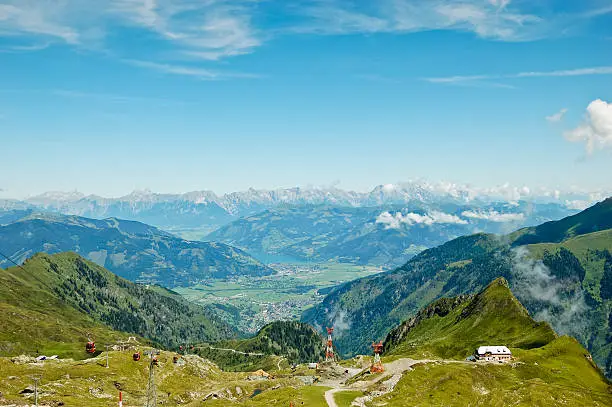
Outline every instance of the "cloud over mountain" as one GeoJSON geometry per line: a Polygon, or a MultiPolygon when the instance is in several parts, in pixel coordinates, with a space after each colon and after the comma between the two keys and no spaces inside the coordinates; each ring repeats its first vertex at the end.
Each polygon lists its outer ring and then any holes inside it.
{"type": "Polygon", "coordinates": [[[462,216],[473,219],[484,220],[495,222],[511,222],[520,221],[524,220],[525,216],[523,213],[501,213],[497,211],[493,210],[485,211],[475,211],[463,211],[462,216]]]}
{"type": "Polygon", "coordinates": [[[389,212],[384,212],[379,215],[376,220],[376,223],[384,224],[386,229],[397,229],[404,225],[411,226],[417,224],[431,225],[436,224],[467,224],[468,222],[462,219],[457,216],[437,211],[433,211],[424,215],[412,212],[404,215],[400,212],[396,212],[394,215],[389,212]]]}

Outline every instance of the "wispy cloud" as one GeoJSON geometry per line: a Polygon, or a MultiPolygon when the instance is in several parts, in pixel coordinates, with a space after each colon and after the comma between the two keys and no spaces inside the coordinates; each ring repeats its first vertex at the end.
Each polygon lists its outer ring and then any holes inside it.
{"type": "Polygon", "coordinates": [[[600,67],[582,68],[565,70],[543,71],[522,72],[511,74],[489,74],[477,75],[459,76],[437,77],[423,78],[423,80],[431,83],[457,85],[477,85],[487,81],[496,81],[506,79],[535,78],[548,77],[570,77],[596,75],[612,75],[612,66],[604,66],[600,67]]]}
{"type": "Polygon", "coordinates": [[[427,1],[417,0],[381,0],[371,3],[369,8],[358,8],[351,2],[333,0],[316,2],[300,8],[299,12],[308,18],[293,28],[299,32],[310,32],[328,34],[342,34],[387,32],[404,33],[433,30],[450,30],[471,32],[483,38],[512,41],[533,39],[543,36],[542,27],[546,22],[542,18],[524,11],[518,6],[514,7],[510,0],[431,0],[427,1]]]}
{"type": "MultiPolygon", "coordinates": [[[[85,47],[101,43],[108,33],[122,27],[141,30],[161,42],[163,46],[158,48],[163,54],[142,56],[135,53],[119,56],[126,59],[149,59],[157,62],[149,68],[201,78],[219,77],[218,73],[208,69],[209,65],[224,59],[252,53],[273,37],[292,34],[335,35],[387,33],[402,34],[434,30],[448,30],[472,33],[480,38],[503,41],[524,41],[559,35],[561,13],[549,8],[535,8],[531,2],[503,0],[379,0],[370,2],[351,0],[297,0],[293,2],[267,2],[264,15],[262,0],[0,0],[0,36],[22,37],[42,41],[46,44],[64,43],[72,46],[85,47]],[[195,68],[180,67],[159,62],[172,62],[186,59],[199,62],[203,66],[195,68]],[[285,17],[280,24],[278,15],[285,17]]],[[[571,18],[586,20],[609,13],[609,7],[589,9],[585,6],[571,18]]],[[[428,78],[432,83],[475,83],[492,77],[428,78]]],[[[21,46],[21,51],[36,51],[38,46],[21,46]]],[[[504,84],[489,83],[481,86],[510,87],[504,84]]],[[[538,72],[525,72],[524,76],[538,76],[538,72]]]]}
{"type": "Polygon", "coordinates": [[[519,222],[524,220],[525,216],[523,213],[501,213],[494,210],[490,210],[488,211],[466,211],[462,212],[462,216],[473,219],[490,221],[493,222],[519,222]]]}
{"type": "MultiPolygon", "coordinates": [[[[153,59],[173,60],[189,58],[204,61],[217,61],[227,57],[247,54],[263,44],[262,35],[251,23],[253,10],[259,0],[46,0],[1,0],[7,4],[0,4],[0,36],[45,40],[45,45],[5,47],[5,52],[40,50],[56,42],[81,47],[96,47],[98,42],[106,36],[106,32],[117,27],[127,27],[151,33],[164,44],[164,55],[149,55],[153,59]]],[[[235,77],[244,75],[223,75],[203,67],[191,68],[151,63],[149,67],[158,70],[201,78],[235,77]]]]}
{"type": "Polygon", "coordinates": [[[250,79],[259,78],[262,76],[255,74],[230,72],[226,72],[211,70],[203,68],[179,65],[158,63],[154,62],[137,60],[126,60],[124,61],[130,64],[136,66],[155,70],[163,73],[177,75],[183,75],[195,77],[202,80],[219,80],[233,78],[241,78],[250,79]]]}
{"type": "Polygon", "coordinates": [[[612,66],[603,66],[601,67],[584,68],[565,70],[548,71],[540,72],[523,72],[510,77],[522,78],[527,77],[554,77],[575,76],[598,75],[612,75],[612,66]]]}
{"type": "Polygon", "coordinates": [[[255,28],[251,25],[251,12],[256,0],[119,0],[50,0],[46,1],[34,0],[2,0],[7,4],[0,4],[0,35],[21,35],[38,36],[61,41],[74,45],[81,45],[96,32],[98,36],[103,35],[107,28],[122,25],[150,31],[156,34],[162,39],[176,45],[178,51],[200,55],[205,59],[217,59],[225,55],[237,55],[247,53],[262,43],[255,28]]]}
{"type": "Polygon", "coordinates": [[[563,118],[567,112],[568,110],[567,108],[563,108],[558,112],[552,115],[546,117],[546,120],[552,123],[560,122],[563,118]]]}
{"type": "Polygon", "coordinates": [[[4,48],[0,49],[0,52],[9,53],[27,52],[40,51],[46,49],[50,47],[51,43],[48,42],[44,43],[35,44],[27,45],[15,45],[7,46],[4,48]]]}
{"type": "Polygon", "coordinates": [[[251,23],[253,7],[258,2],[254,0],[209,0],[205,1],[183,0],[111,0],[110,11],[126,22],[154,32],[163,39],[176,45],[181,53],[206,60],[218,60],[225,57],[247,54],[262,44],[259,31],[251,23]]]}
{"type": "Polygon", "coordinates": [[[62,40],[70,44],[75,44],[79,42],[79,35],[77,31],[65,23],[64,18],[58,17],[66,10],[60,2],[44,2],[33,0],[8,0],[6,4],[0,4],[0,33],[15,35],[31,34],[50,37],[62,40]]]}
{"type": "Polygon", "coordinates": [[[362,80],[380,83],[396,84],[402,82],[398,79],[378,74],[360,74],[358,75],[354,75],[354,78],[362,80]]]}
{"type": "Polygon", "coordinates": [[[612,14],[612,5],[611,5],[603,7],[597,8],[596,8],[589,10],[584,13],[584,17],[588,18],[597,17],[603,16],[608,14],[612,14]]]}
{"type": "Polygon", "coordinates": [[[107,102],[123,104],[126,103],[152,103],[165,105],[176,104],[185,104],[185,102],[172,99],[126,95],[107,93],[102,93],[64,89],[55,89],[50,92],[57,96],[76,99],[92,99],[107,102]]]}

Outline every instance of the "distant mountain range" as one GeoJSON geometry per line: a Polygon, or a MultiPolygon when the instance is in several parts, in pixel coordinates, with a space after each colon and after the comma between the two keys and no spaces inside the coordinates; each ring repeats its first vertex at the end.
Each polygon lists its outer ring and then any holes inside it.
{"type": "Polygon", "coordinates": [[[173,348],[186,343],[207,342],[217,341],[235,336],[235,332],[226,324],[205,308],[187,301],[177,294],[157,286],[138,285],[119,277],[99,266],[86,260],[74,253],[62,253],[53,255],[39,254],[27,260],[22,267],[11,267],[0,271],[0,310],[5,317],[0,319],[0,355],[14,356],[24,352],[30,354],[56,354],[81,358],[85,355],[84,346],[88,339],[97,341],[99,346],[121,340],[126,340],[130,334],[148,339],[151,343],[173,348]]]}
{"type": "MultiPolygon", "coordinates": [[[[0,212],[0,247],[2,252],[18,263],[38,252],[54,253],[70,251],[75,252],[129,280],[160,284],[167,287],[192,285],[215,278],[225,278],[241,275],[263,276],[273,274],[274,270],[259,262],[243,251],[221,243],[195,242],[184,240],[151,226],[138,222],[112,218],[101,220],[47,213],[42,214],[25,211],[0,212]]],[[[0,267],[6,267],[12,264],[0,257],[0,267]]]]}
{"type": "Polygon", "coordinates": [[[361,265],[398,266],[404,263],[411,257],[425,249],[439,245],[456,237],[477,232],[504,233],[526,226],[535,225],[554,219],[558,219],[576,212],[556,204],[548,203],[529,203],[520,201],[515,203],[483,203],[478,206],[467,204],[426,204],[388,205],[373,207],[337,207],[328,205],[280,207],[242,218],[222,227],[206,236],[204,240],[223,242],[243,249],[261,260],[270,261],[335,261],[356,263],[361,265]]]}
{"type": "Polygon", "coordinates": [[[233,220],[285,205],[323,205],[347,207],[370,207],[383,205],[430,204],[467,204],[478,206],[483,203],[528,201],[541,203],[549,202],[573,209],[583,209],[602,196],[579,192],[564,192],[542,189],[532,190],[528,188],[505,185],[493,188],[480,188],[449,183],[433,183],[413,181],[404,183],[380,185],[368,192],[347,191],[336,187],[320,188],[291,188],[272,190],[250,190],[230,193],[220,196],[210,191],[198,191],[181,194],[161,194],[148,191],[136,191],[120,198],[106,198],[94,195],[86,195],[76,192],[50,192],[21,201],[9,200],[0,200],[0,209],[29,209],[50,211],[93,218],[104,218],[113,217],[143,222],[164,228],[201,228],[210,231],[233,220]]]}
{"type": "Polygon", "coordinates": [[[505,277],[518,298],[537,319],[548,321],[559,332],[574,335],[592,352],[594,358],[608,376],[612,375],[612,261],[612,197],[580,213],[556,222],[549,222],[537,227],[522,229],[506,236],[482,234],[461,237],[438,247],[424,251],[397,269],[344,284],[331,291],[320,305],[305,311],[301,319],[318,327],[336,326],[336,344],[341,351],[349,355],[365,351],[373,339],[382,339],[389,330],[435,299],[474,292],[482,289],[495,278],[505,277]]]}

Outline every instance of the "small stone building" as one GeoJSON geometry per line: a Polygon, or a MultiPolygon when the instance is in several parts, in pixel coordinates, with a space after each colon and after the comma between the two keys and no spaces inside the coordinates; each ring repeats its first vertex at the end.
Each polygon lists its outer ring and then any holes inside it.
{"type": "Polygon", "coordinates": [[[512,360],[512,354],[510,350],[505,346],[481,346],[476,350],[475,355],[478,360],[491,361],[507,362],[512,360]]]}

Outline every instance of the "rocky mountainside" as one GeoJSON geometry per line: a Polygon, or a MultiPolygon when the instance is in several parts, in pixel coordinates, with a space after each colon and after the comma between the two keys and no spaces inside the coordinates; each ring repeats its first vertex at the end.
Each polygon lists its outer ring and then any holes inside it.
{"type": "Polygon", "coordinates": [[[207,309],[188,302],[179,295],[160,287],[134,284],[87,260],[74,253],[61,253],[56,255],[38,254],[24,262],[23,266],[0,270],[0,307],[7,318],[0,318],[0,352],[5,355],[14,355],[23,352],[30,354],[46,353],[64,355],[84,355],[83,347],[89,336],[99,342],[112,343],[119,338],[126,339],[130,334],[145,338],[154,343],[170,348],[187,342],[217,341],[235,336],[234,331],[207,309]]]}
{"type": "MultiPolygon", "coordinates": [[[[161,284],[167,287],[196,284],[214,278],[226,278],[238,275],[250,275],[257,276],[274,274],[273,270],[253,258],[243,251],[221,243],[187,241],[143,223],[112,218],[100,220],[54,214],[41,214],[31,213],[24,217],[10,219],[12,223],[0,226],[0,247],[3,253],[19,263],[37,252],[55,253],[73,251],[129,280],[161,284]]],[[[6,259],[0,259],[0,267],[9,265],[6,259]]],[[[2,219],[9,219],[11,215],[6,213],[2,219]]]]}
{"type": "MultiPolygon", "coordinates": [[[[525,232],[504,236],[481,234],[462,237],[417,255],[403,266],[394,270],[344,284],[331,292],[320,305],[305,311],[302,320],[320,326],[337,325],[336,345],[345,354],[364,352],[373,339],[383,339],[391,328],[414,315],[421,308],[438,298],[472,293],[483,289],[491,281],[499,277],[507,278],[512,290],[537,320],[546,320],[560,333],[573,335],[592,352],[594,358],[608,375],[612,374],[612,339],[610,335],[612,299],[610,293],[612,274],[612,229],[575,236],[560,242],[529,245],[518,245],[518,240],[525,232]]],[[[610,199],[597,205],[595,213],[606,210],[612,203],[610,199]]]]}

